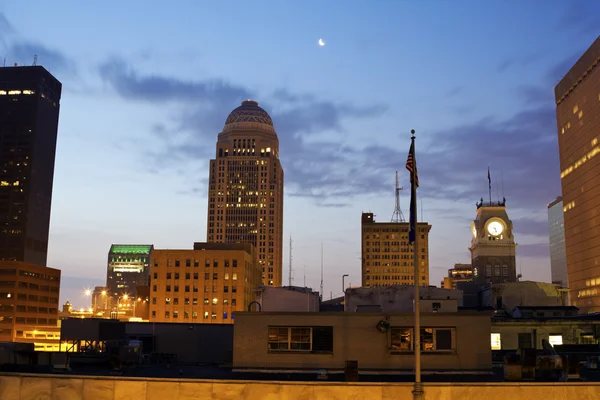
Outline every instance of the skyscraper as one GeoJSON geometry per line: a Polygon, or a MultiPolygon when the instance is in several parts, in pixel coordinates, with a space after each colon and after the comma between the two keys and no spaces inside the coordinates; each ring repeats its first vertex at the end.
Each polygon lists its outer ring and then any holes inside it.
{"type": "MultiPolygon", "coordinates": [[[[410,222],[375,222],[373,213],[362,213],[361,221],[362,287],[401,285],[414,285],[414,247],[408,243],[410,222]]],[[[420,274],[419,280],[420,286],[429,286],[429,262],[428,235],[432,226],[425,222],[416,222],[417,242],[419,246],[418,254],[420,274]]]]}
{"type": "Polygon", "coordinates": [[[208,205],[207,242],[250,243],[255,246],[259,264],[262,270],[262,281],[264,285],[281,286],[282,282],[283,220],[283,200],[284,174],[279,158],[279,141],[270,115],[253,100],[247,100],[229,114],[222,132],[218,136],[215,159],[210,160],[208,205]]]}
{"type": "Polygon", "coordinates": [[[600,36],[585,52],[555,88],[556,110],[564,217],[564,227],[569,296],[571,304],[578,307],[581,313],[600,312],[600,214],[600,157],[596,157],[600,152],[600,36]]]}
{"type": "Polygon", "coordinates": [[[119,304],[118,298],[122,297],[126,295],[126,298],[137,296],[137,286],[145,286],[149,285],[149,265],[151,254],[153,250],[153,245],[112,244],[108,254],[108,259],[107,278],[106,285],[108,289],[108,295],[112,297],[113,301],[112,305],[119,304]]]}
{"type": "Polygon", "coordinates": [[[15,67],[0,67],[0,260],[22,261],[42,266],[46,266],[56,145],[61,92],[62,84],[41,66],[15,67]]]}
{"type": "Polygon", "coordinates": [[[550,248],[551,276],[552,283],[567,287],[567,275],[566,262],[563,206],[562,197],[558,197],[548,205],[549,244],[550,248]]]}

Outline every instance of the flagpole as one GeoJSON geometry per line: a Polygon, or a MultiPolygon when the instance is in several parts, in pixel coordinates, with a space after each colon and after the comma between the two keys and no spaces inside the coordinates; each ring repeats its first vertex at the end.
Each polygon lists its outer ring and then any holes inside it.
{"type": "Polygon", "coordinates": [[[417,207],[416,190],[418,186],[417,179],[418,179],[415,152],[415,130],[411,130],[411,147],[412,153],[413,171],[411,175],[411,201],[410,222],[414,230],[413,245],[414,277],[414,323],[415,327],[414,332],[414,341],[415,345],[414,349],[415,359],[415,379],[413,391],[413,400],[421,400],[423,397],[423,389],[421,379],[421,374],[420,327],[420,304],[419,281],[420,273],[419,268],[417,222],[417,207]]]}
{"type": "Polygon", "coordinates": [[[490,168],[488,165],[488,174],[489,192],[489,196],[490,206],[492,203],[492,197],[491,190],[492,190],[491,183],[491,179],[490,168]]]}

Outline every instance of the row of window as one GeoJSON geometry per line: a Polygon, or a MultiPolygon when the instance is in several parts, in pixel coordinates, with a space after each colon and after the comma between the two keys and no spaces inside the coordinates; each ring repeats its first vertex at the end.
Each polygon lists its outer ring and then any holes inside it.
{"type": "MultiPolygon", "coordinates": [[[[180,298],[176,297],[172,299],[169,297],[165,297],[165,304],[168,305],[172,304],[175,305],[179,305],[179,299],[180,298]]],[[[198,298],[192,298],[191,302],[189,298],[184,298],[183,303],[185,305],[198,305],[198,298]]],[[[218,298],[212,298],[212,305],[218,305],[218,298]]],[[[204,298],[203,302],[205,306],[210,304],[209,298],[204,298]]],[[[229,299],[225,298],[223,300],[223,305],[229,305],[229,299]]],[[[157,304],[157,298],[153,296],[152,300],[152,304],[155,305],[157,304]]],[[[231,301],[231,305],[234,306],[236,305],[236,299],[232,297],[231,301]]]]}
{"type": "MultiPolygon", "coordinates": [[[[219,260],[215,259],[205,259],[204,265],[206,268],[211,267],[211,265],[215,268],[219,268],[219,260]]],[[[238,268],[238,260],[234,259],[234,260],[225,259],[223,265],[226,268],[230,267],[234,268],[238,268]]],[[[181,263],[179,259],[172,260],[167,258],[167,267],[173,267],[173,263],[175,267],[180,267],[181,263]]],[[[185,259],[185,267],[191,267],[192,263],[192,259],[185,259]]],[[[193,267],[199,267],[199,260],[193,260],[193,267]]],[[[159,267],[159,260],[155,258],[154,263],[154,267],[159,267]]]]}
{"type": "MultiPolygon", "coordinates": [[[[199,289],[197,285],[184,285],[184,292],[187,293],[193,292],[194,293],[198,293],[199,289]]],[[[180,292],[180,285],[166,285],[165,292],[172,292],[176,293],[180,292]]],[[[237,286],[231,286],[231,293],[237,293],[237,286]]],[[[223,286],[223,292],[227,293],[229,289],[229,286],[223,286]]],[[[217,292],[217,286],[213,284],[212,288],[212,292],[217,292]]],[[[158,288],[157,285],[153,285],[153,292],[158,292],[158,288]]],[[[204,287],[204,292],[207,293],[209,292],[208,287],[210,286],[206,285],[204,287]]]]}
{"type": "MultiPolygon", "coordinates": [[[[191,314],[192,319],[198,319],[198,312],[194,311],[193,312],[183,311],[183,319],[189,319],[191,314]]],[[[173,311],[172,313],[169,311],[165,311],[165,319],[170,319],[172,314],[172,319],[179,319],[179,311],[173,311]]],[[[203,314],[203,319],[209,319],[209,312],[205,311],[203,314]]],[[[211,312],[211,319],[217,319],[217,312],[211,312]]],[[[228,319],[228,312],[223,312],[223,319],[228,319]]],[[[156,318],[157,312],[152,310],[152,318],[156,318]]],[[[233,313],[231,317],[233,320],[233,313]]]]}
{"type": "MultiPolygon", "coordinates": [[[[198,280],[199,278],[199,273],[187,273],[181,275],[177,271],[176,273],[166,272],[166,280],[176,279],[174,280],[179,280],[181,276],[184,276],[186,281],[191,279],[198,280]]],[[[211,280],[211,276],[208,272],[204,274],[204,280],[211,280]]],[[[218,273],[214,272],[212,275],[212,280],[218,280],[218,273]]],[[[231,280],[237,280],[237,273],[231,273],[231,280]]],[[[224,280],[230,280],[230,274],[225,272],[224,276],[224,280]]],[[[153,279],[158,280],[158,274],[156,271],[153,275],[153,279]]]]}
{"type": "MultiPolygon", "coordinates": [[[[268,328],[268,352],[308,352],[317,353],[324,352],[333,353],[333,327],[329,326],[301,327],[289,327],[273,326],[268,328]]],[[[456,329],[452,327],[435,328],[431,327],[421,328],[420,339],[420,347],[422,352],[452,352],[456,350],[456,329]]],[[[390,337],[389,349],[393,352],[414,352],[414,345],[413,328],[403,327],[392,327],[390,331],[390,337]]]]}

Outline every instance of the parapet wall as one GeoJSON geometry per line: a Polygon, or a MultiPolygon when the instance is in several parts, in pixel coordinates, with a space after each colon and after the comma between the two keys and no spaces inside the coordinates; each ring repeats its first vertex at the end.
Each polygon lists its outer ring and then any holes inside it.
{"type": "MultiPolygon", "coordinates": [[[[55,375],[2,374],[0,378],[0,399],[23,400],[184,400],[234,399],[263,400],[319,399],[336,400],[359,399],[363,400],[398,399],[411,399],[412,383],[346,383],[308,382],[230,381],[205,380],[140,378],[125,378],[55,375]]],[[[600,383],[575,383],[433,383],[424,385],[425,400],[443,399],[448,400],[480,399],[493,400],[524,399],[563,400],[567,399],[590,400],[600,398],[600,383]]]]}

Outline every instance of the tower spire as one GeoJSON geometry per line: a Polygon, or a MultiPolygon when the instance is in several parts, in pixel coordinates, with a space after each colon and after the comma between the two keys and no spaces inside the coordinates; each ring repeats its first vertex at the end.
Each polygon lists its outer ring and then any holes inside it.
{"type": "Polygon", "coordinates": [[[400,192],[404,188],[399,186],[399,184],[398,171],[396,171],[395,195],[395,205],[393,213],[391,220],[391,222],[405,222],[405,220],[402,212],[400,206],[400,192]]]}

